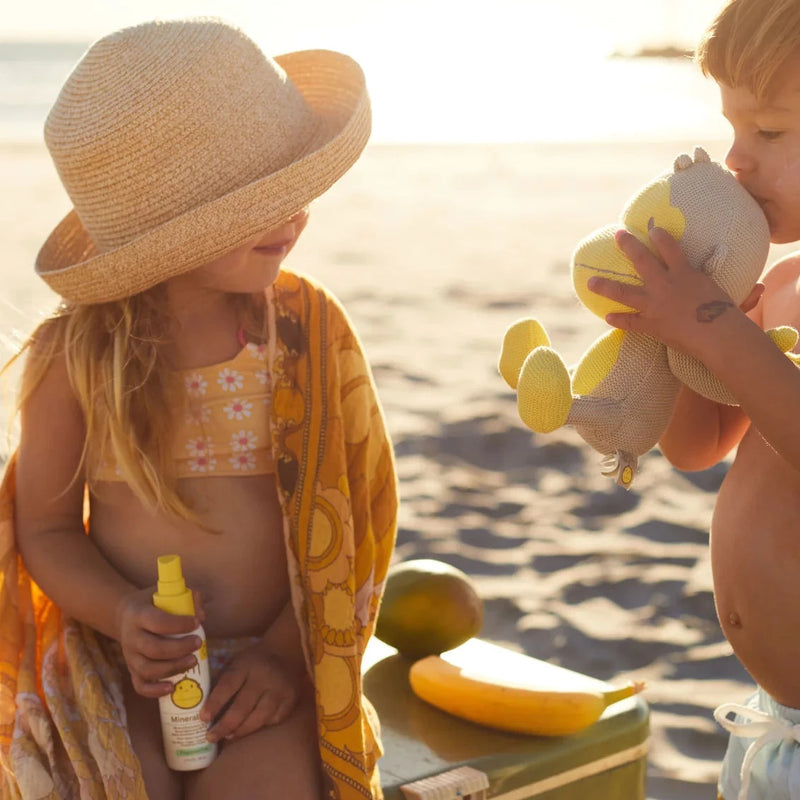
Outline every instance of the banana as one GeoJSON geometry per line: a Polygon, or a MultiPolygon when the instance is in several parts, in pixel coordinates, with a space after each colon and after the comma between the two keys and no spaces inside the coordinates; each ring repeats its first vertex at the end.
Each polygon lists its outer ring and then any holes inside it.
{"type": "Polygon", "coordinates": [[[429,656],[414,663],[410,669],[409,678],[412,689],[418,697],[444,711],[482,725],[518,733],[551,736],[572,734],[593,724],[610,704],[631,696],[645,688],[643,683],[631,683],[617,688],[571,671],[474,639],[459,647],[438,656],[429,656]]]}

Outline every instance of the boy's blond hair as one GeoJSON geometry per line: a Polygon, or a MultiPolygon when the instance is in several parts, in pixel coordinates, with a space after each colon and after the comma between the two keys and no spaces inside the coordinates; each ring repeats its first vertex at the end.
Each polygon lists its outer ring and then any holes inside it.
{"type": "Polygon", "coordinates": [[[722,9],[708,28],[697,49],[696,59],[704,75],[732,87],[744,87],[760,99],[770,95],[776,71],[793,55],[800,55],[800,2],[796,0],[731,0],[722,9]]]}
{"type": "MultiPolygon", "coordinates": [[[[108,459],[117,465],[122,478],[148,510],[195,522],[199,521],[179,493],[175,471],[172,433],[176,416],[185,412],[185,389],[178,373],[165,362],[163,346],[173,335],[163,284],[149,290],[119,301],[90,305],[62,305],[53,316],[43,322],[3,370],[25,353],[27,357],[16,409],[21,409],[39,384],[55,359],[64,358],[71,387],[83,412],[86,429],[82,456],[73,481],[85,474],[91,484],[92,471],[108,459]]],[[[259,341],[266,340],[266,323],[263,299],[248,295],[232,295],[244,335],[259,341]]]]}

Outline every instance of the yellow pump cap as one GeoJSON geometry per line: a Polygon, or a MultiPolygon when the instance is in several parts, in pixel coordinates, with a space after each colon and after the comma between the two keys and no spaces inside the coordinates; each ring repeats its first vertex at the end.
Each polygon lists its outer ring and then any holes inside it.
{"type": "Polygon", "coordinates": [[[187,588],[182,573],[180,555],[164,555],[157,558],[158,575],[158,584],[157,591],[153,596],[153,602],[155,606],[171,614],[194,616],[195,612],[193,596],[191,591],[187,588]]]}

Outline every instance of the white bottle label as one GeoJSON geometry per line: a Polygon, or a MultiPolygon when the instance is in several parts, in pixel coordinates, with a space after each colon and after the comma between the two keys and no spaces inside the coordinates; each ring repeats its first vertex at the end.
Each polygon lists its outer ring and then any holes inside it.
{"type": "Polygon", "coordinates": [[[179,673],[167,679],[173,686],[172,692],[159,698],[159,703],[164,746],[168,767],[177,770],[190,770],[204,768],[216,758],[217,745],[206,740],[208,724],[200,719],[200,713],[204,706],[210,689],[210,675],[206,639],[201,629],[193,633],[202,637],[201,647],[193,653],[198,663],[189,670],[179,673]]]}

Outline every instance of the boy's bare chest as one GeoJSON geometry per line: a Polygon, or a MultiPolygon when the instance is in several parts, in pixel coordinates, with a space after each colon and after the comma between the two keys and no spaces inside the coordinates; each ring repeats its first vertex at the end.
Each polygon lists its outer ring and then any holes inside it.
{"type": "Polygon", "coordinates": [[[737,456],[721,487],[713,516],[711,538],[711,558],[716,604],[721,625],[737,656],[756,681],[780,702],[794,707],[800,703],[796,674],[800,650],[795,645],[800,615],[798,580],[800,573],[800,473],[793,469],[763,441],[758,432],[751,428],[739,446],[737,456]]]}
{"type": "Polygon", "coordinates": [[[789,465],[763,438],[756,428],[751,427],[740,443],[733,463],[720,488],[714,512],[714,529],[721,529],[719,534],[730,538],[761,542],[785,535],[796,541],[800,541],[796,533],[800,527],[800,473],[789,465]]]}

